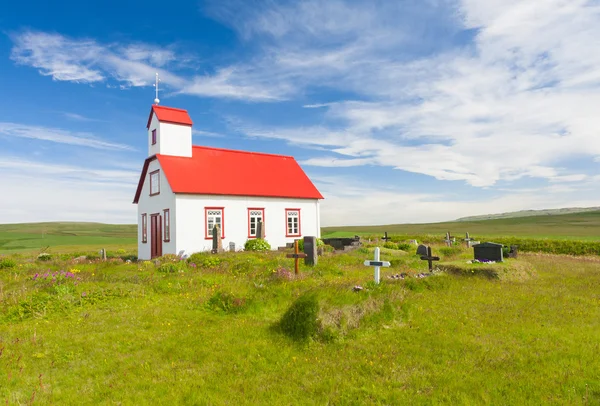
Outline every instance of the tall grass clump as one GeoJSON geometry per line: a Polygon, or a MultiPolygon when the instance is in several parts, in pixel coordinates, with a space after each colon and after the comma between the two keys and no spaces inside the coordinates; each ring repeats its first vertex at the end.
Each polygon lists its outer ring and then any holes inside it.
{"type": "Polygon", "coordinates": [[[297,341],[305,341],[315,336],[318,330],[318,314],[320,309],[318,297],[314,292],[309,292],[302,295],[289,307],[280,320],[279,327],[284,334],[297,341]]]}

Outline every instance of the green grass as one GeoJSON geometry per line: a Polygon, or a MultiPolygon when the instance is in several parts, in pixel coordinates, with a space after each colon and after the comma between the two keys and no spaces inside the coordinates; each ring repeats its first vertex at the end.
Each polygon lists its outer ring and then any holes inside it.
{"type": "Polygon", "coordinates": [[[558,215],[537,216],[491,220],[450,222],[423,224],[405,224],[370,226],[323,227],[321,231],[324,238],[339,237],[347,237],[355,235],[365,235],[382,234],[386,231],[390,234],[415,235],[430,234],[444,235],[448,231],[458,238],[463,238],[466,231],[476,238],[487,236],[514,236],[536,238],[546,238],[576,240],[600,240],[600,211],[558,215]]]}
{"type": "Polygon", "coordinates": [[[52,222],[44,223],[6,224],[0,226],[0,253],[27,252],[38,251],[46,247],[63,252],[73,251],[75,247],[85,247],[84,250],[97,251],[101,248],[114,249],[122,248],[130,250],[135,247],[137,239],[137,227],[133,225],[116,225],[96,223],[89,223],[52,222]]]}
{"type": "MultiPolygon", "coordinates": [[[[292,262],[281,253],[230,253],[219,255],[220,261],[195,258],[202,266],[180,268],[185,272],[163,273],[152,263],[39,263],[20,257],[18,266],[0,272],[0,401],[10,404],[38,403],[43,404],[311,404],[600,404],[600,259],[528,255],[519,260],[497,265],[505,269],[527,268],[513,278],[490,278],[473,272],[442,274],[427,278],[392,281],[384,276],[401,272],[413,274],[425,271],[426,264],[411,253],[382,249],[382,259],[392,261],[393,268],[383,269],[383,284],[372,285],[372,269],[361,264],[373,251],[366,247],[351,253],[322,257],[315,268],[302,267],[302,278],[289,279],[292,262]],[[305,292],[318,298],[320,331],[306,341],[289,338],[279,327],[283,316],[305,292]],[[77,269],[78,285],[67,282],[56,284],[31,280],[32,275],[46,269],[77,269]],[[351,290],[357,283],[368,289],[357,294],[351,290]]],[[[448,251],[442,262],[469,269],[466,250],[448,251]]],[[[315,308],[309,303],[309,314],[315,314],[315,308]]]]}

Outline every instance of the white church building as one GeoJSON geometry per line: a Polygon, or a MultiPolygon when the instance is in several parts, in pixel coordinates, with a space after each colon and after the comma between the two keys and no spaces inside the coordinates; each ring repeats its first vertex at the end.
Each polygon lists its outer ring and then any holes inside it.
{"type": "Polygon", "coordinates": [[[216,148],[192,145],[192,120],[186,110],[153,105],[148,120],[148,155],[142,170],[134,200],[138,208],[138,259],[149,259],[166,254],[176,254],[183,251],[187,254],[212,250],[212,228],[219,224],[224,249],[232,242],[239,251],[249,239],[256,238],[258,220],[263,222],[266,239],[274,250],[305,236],[320,236],[319,200],[323,197],[293,157],[287,156],[216,148]]]}

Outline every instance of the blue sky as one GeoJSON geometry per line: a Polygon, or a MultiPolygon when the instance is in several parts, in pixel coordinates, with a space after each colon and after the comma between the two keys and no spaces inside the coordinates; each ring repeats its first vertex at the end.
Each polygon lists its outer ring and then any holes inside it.
{"type": "Polygon", "coordinates": [[[322,225],[411,223],[449,220],[465,216],[518,210],[600,205],[600,0],[478,0],[318,1],[222,0],[197,2],[104,2],[98,5],[79,2],[12,2],[0,13],[0,189],[0,223],[60,220],[135,223],[135,207],[131,203],[147,149],[145,126],[154,91],[152,86],[155,71],[161,75],[161,104],[187,109],[194,122],[194,144],[294,155],[326,198],[322,205],[322,225]]]}

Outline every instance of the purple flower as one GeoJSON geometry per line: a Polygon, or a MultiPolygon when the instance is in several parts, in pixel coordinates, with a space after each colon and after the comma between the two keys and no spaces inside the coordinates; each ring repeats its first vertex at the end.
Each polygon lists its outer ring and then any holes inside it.
{"type": "Polygon", "coordinates": [[[81,295],[82,297],[86,297],[87,295],[87,293],[86,292],[82,292],[81,295]]]}

